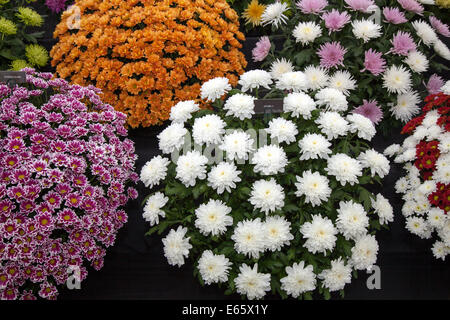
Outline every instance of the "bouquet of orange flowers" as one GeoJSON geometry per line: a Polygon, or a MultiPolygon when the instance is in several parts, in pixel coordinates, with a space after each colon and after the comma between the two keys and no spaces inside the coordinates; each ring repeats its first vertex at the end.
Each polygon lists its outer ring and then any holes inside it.
{"type": "Polygon", "coordinates": [[[75,0],[75,6],[63,13],[61,22],[57,27],[53,36],[60,39],[50,52],[58,75],[75,83],[83,85],[92,84],[103,90],[103,100],[111,104],[118,110],[128,115],[128,124],[132,127],[156,125],[169,118],[171,107],[181,100],[191,100],[199,96],[201,83],[216,77],[227,77],[232,84],[236,84],[239,75],[243,73],[246,62],[244,56],[239,50],[244,36],[239,30],[238,14],[223,0],[109,0],[105,1],[93,0],[75,0]]]}

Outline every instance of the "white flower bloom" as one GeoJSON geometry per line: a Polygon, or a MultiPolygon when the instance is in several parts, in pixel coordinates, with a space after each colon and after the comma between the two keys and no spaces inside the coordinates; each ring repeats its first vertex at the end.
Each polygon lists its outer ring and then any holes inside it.
{"type": "Polygon", "coordinates": [[[450,132],[445,132],[447,133],[442,134],[437,138],[439,141],[439,148],[442,154],[443,153],[449,153],[450,151],[450,132]]]}
{"type": "Polygon", "coordinates": [[[403,177],[398,180],[397,181],[395,185],[395,189],[397,193],[405,193],[409,188],[409,182],[407,178],[405,177],[403,177]]]}
{"type": "Polygon", "coordinates": [[[348,115],[347,116],[346,118],[350,125],[349,130],[349,131],[353,133],[356,132],[358,133],[358,137],[366,140],[371,141],[374,136],[375,136],[376,132],[375,126],[374,125],[371,120],[364,116],[359,114],[353,113],[348,115]]]}
{"type": "Polygon", "coordinates": [[[207,285],[214,283],[222,283],[228,281],[228,276],[229,270],[232,264],[224,255],[216,255],[210,250],[205,250],[200,258],[198,262],[198,269],[203,280],[207,285]]]}
{"type": "Polygon", "coordinates": [[[219,146],[220,149],[226,152],[227,159],[231,160],[238,159],[247,160],[250,153],[254,151],[253,145],[254,141],[248,133],[241,131],[236,130],[231,133],[224,136],[222,145],[219,146]]]}
{"type": "Polygon", "coordinates": [[[319,25],[314,22],[301,22],[294,28],[293,33],[293,35],[296,40],[296,42],[300,42],[302,45],[306,45],[314,41],[316,38],[321,36],[322,32],[320,25],[319,25]]]}
{"type": "Polygon", "coordinates": [[[421,184],[417,190],[425,196],[427,196],[431,193],[435,191],[436,187],[436,182],[431,180],[427,180],[421,184]]]}
{"type": "Polygon", "coordinates": [[[294,70],[292,63],[284,58],[280,58],[282,59],[278,59],[273,62],[270,68],[270,73],[273,79],[278,79],[285,73],[293,72],[294,70]]]}
{"type": "Polygon", "coordinates": [[[303,172],[302,177],[297,176],[298,183],[295,183],[296,188],[297,186],[296,196],[300,197],[304,195],[306,203],[311,203],[312,206],[320,206],[322,202],[327,202],[329,197],[331,194],[331,189],[329,186],[329,181],[327,177],[321,175],[317,172],[312,173],[311,170],[303,172]]]}
{"type": "Polygon", "coordinates": [[[381,179],[388,174],[390,169],[390,165],[389,161],[383,154],[379,153],[373,149],[369,149],[359,155],[358,159],[363,167],[364,168],[370,168],[372,177],[376,175],[380,176],[381,179]]]}
{"type": "Polygon", "coordinates": [[[430,5],[435,5],[435,1],[433,0],[416,0],[419,2],[423,4],[430,5]]]}
{"type": "Polygon", "coordinates": [[[167,172],[167,168],[170,162],[167,158],[164,158],[158,155],[146,163],[143,167],[140,174],[140,179],[146,187],[153,188],[153,186],[158,185],[161,180],[165,179],[167,172]]]}
{"type": "Polygon", "coordinates": [[[269,24],[274,25],[276,29],[277,28],[283,24],[287,23],[287,17],[284,13],[288,10],[289,6],[285,3],[280,2],[276,2],[267,6],[261,17],[261,21],[264,26],[269,25],[269,24]]]}
{"type": "Polygon", "coordinates": [[[176,178],[180,180],[186,187],[191,187],[195,186],[197,178],[201,180],[206,178],[206,164],[208,163],[208,159],[199,152],[195,150],[194,151],[190,151],[185,155],[180,156],[177,162],[176,171],[176,178]]]}
{"type": "Polygon", "coordinates": [[[423,218],[419,217],[412,216],[406,218],[406,228],[412,233],[419,236],[419,237],[423,239],[427,239],[431,237],[431,231],[428,224],[423,218]]]}
{"type": "Polygon", "coordinates": [[[300,231],[305,239],[307,239],[304,245],[308,250],[310,252],[314,254],[317,252],[322,252],[320,253],[326,254],[326,250],[332,250],[335,246],[337,230],[334,226],[331,220],[325,217],[318,215],[312,215],[312,221],[304,223],[300,228],[300,231]]]}
{"type": "Polygon", "coordinates": [[[385,149],[383,153],[387,156],[392,157],[400,152],[401,152],[402,148],[399,144],[393,144],[391,145],[385,149]]]}
{"type": "Polygon", "coordinates": [[[255,208],[255,209],[259,209],[267,214],[268,212],[272,212],[281,209],[284,205],[284,201],[285,195],[282,187],[272,178],[268,181],[264,180],[259,180],[253,183],[251,194],[249,201],[255,208]]]}
{"type": "Polygon", "coordinates": [[[202,99],[213,102],[218,99],[219,99],[224,95],[229,92],[232,88],[230,84],[228,79],[224,77],[218,77],[205,82],[202,86],[200,90],[200,94],[202,99]]]}
{"type": "Polygon", "coordinates": [[[171,108],[170,117],[169,119],[173,122],[179,123],[183,123],[188,120],[192,118],[192,113],[193,113],[199,110],[199,106],[195,101],[189,100],[191,101],[181,101],[171,108]]]}
{"type": "Polygon", "coordinates": [[[169,234],[164,238],[162,240],[164,247],[164,254],[167,260],[170,265],[177,266],[181,267],[185,263],[184,258],[189,256],[189,250],[193,247],[189,242],[189,237],[185,238],[188,229],[181,226],[179,226],[176,231],[174,229],[170,230],[169,234]]]}
{"type": "Polygon", "coordinates": [[[282,148],[278,146],[274,145],[267,145],[258,149],[253,156],[251,163],[255,165],[254,172],[258,173],[259,172],[263,175],[271,175],[284,172],[284,169],[288,162],[286,154],[282,148]]]}
{"type": "Polygon", "coordinates": [[[442,228],[438,228],[437,231],[438,235],[444,243],[450,250],[450,219],[447,218],[442,228]]]}
{"type": "Polygon", "coordinates": [[[290,231],[290,222],[283,217],[279,216],[268,216],[264,223],[264,229],[266,234],[265,238],[266,248],[271,251],[279,251],[284,246],[289,244],[294,238],[290,231]]]}
{"type": "Polygon", "coordinates": [[[418,51],[410,51],[404,61],[412,70],[418,73],[421,73],[427,71],[429,66],[429,62],[425,55],[422,53],[418,51]]]}
{"type": "Polygon", "coordinates": [[[253,220],[246,220],[238,222],[231,237],[231,239],[235,242],[234,247],[237,252],[245,255],[252,258],[259,258],[260,253],[264,252],[266,248],[265,231],[264,225],[258,217],[257,219],[253,220]]]}
{"type": "Polygon", "coordinates": [[[233,219],[230,215],[231,211],[231,208],[225,205],[225,203],[219,200],[210,199],[208,203],[200,205],[195,211],[196,218],[195,222],[195,226],[200,230],[200,232],[206,236],[210,235],[210,234],[214,236],[221,235],[227,231],[227,227],[233,225],[233,219]]]}
{"type": "Polygon", "coordinates": [[[240,80],[238,82],[242,87],[241,91],[245,92],[262,87],[270,90],[270,85],[273,83],[271,75],[267,71],[261,70],[252,70],[247,72],[246,72],[240,76],[240,80]]]}
{"type": "Polygon", "coordinates": [[[322,67],[319,66],[309,65],[303,71],[307,79],[308,83],[308,89],[314,91],[327,86],[328,84],[329,77],[326,69],[322,67]]]}
{"type": "Polygon", "coordinates": [[[208,147],[211,144],[216,144],[220,142],[225,131],[224,129],[226,124],[220,117],[214,114],[209,114],[195,120],[192,131],[194,140],[197,144],[201,145],[205,143],[208,147]]]}
{"type": "Polygon", "coordinates": [[[354,90],[356,87],[356,82],[348,71],[343,71],[339,70],[341,71],[337,71],[330,77],[328,86],[332,88],[336,89],[340,91],[346,96],[347,96],[351,93],[348,91],[354,90]]]}
{"type": "Polygon", "coordinates": [[[383,74],[383,87],[386,88],[389,93],[403,94],[408,92],[411,87],[411,73],[403,66],[399,66],[393,65],[386,69],[386,70],[383,74]]]}
{"type": "Polygon", "coordinates": [[[427,113],[426,113],[425,117],[422,122],[422,126],[426,127],[427,128],[432,127],[436,125],[438,120],[440,117],[437,110],[432,110],[427,113]]]}
{"type": "Polygon", "coordinates": [[[436,53],[441,57],[447,60],[450,60],[450,50],[441,40],[437,39],[433,47],[436,53]]]}
{"type": "Polygon", "coordinates": [[[278,79],[276,83],[276,88],[282,90],[286,90],[295,92],[299,92],[307,90],[308,84],[308,82],[304,73],[299,71],[295,72],[288,72],[281,75],[278,79]]]}
{"type": "Polygon", "coordinates": [[[301,116],[305,119],[311,119],[311,112],[316,109],[316,104],[314,100],[308,95],[304,93],[299,93],[296,92],[288,94],[284,99],[283,102],[283,112],[292,112],[291,117],[297,117],[301,116]]]}
{"type": "Polygon", "coordinates": [[[266,293],[271,290],[270,282],[271,278],[270,274],[259,273],[257,270],[258,268],[258,264],[255,264],[253,268],[245,264],[240,266],[240,273],[234,280],[236,286],[236,290],[238,294],[246,295],[249,300],[260,299],[264,297],[266,293]]]}
{"type": "Polygon", "coordinates": [[[393,221],[394,217],[393,212],[393,208],[387,199],[380,194],[377,194],[375,200],[371,198],[371,203],[374,210],[377,214],[379,218],[379,221],[380,225],[388,224],[388,223],[393,221]]]}
{"type": "Polygon", "coordinates": [[[180,149],[184,142],[184,138],[188,131],[184,127],[182,123],[173,123],[162,131],[157,137],[159,141],[159,148],[164,154],[169,154],[176,150],[180,149]]]}
{"type": "Polygon", "coordinates": [[[391,111],[395,118],[404,122],[410,121],[412,117],[420,111],[419,104],[421,100],[417,92],[413,91],[408,91],[404,93],[397,96],[397,103],[391,107],[391,111]]]}
{"type": "Polygon", "coordinates": [[[327,167],[325,169],[329,175],[335,176],[336,180],[340,182],[343,187],[346,183],[350,183],[352,185],[359,182],[358,177],[362,175],[362,167],[361,163],[357,160],[352,158],[345,154],[336,154],[328,159],[327,167]]]}
{"type": "Polygon", "coordinates": [[[446,246],[444,242],[440,241],[436,241],[433,245],[432,250],[433,254],[436,259],[441,259],[444,261],[445,261],[445,257],[450,253],[450,247],[446,246]]]}
{"type": "Polygon", "coordinates": [[[317,92],[315,96],[316,101],[318,105],[324,105],[328,110],[335,111],[346,111],[348,107],[348,103],[346,97],[342,92],[337,89],[331,88],[324,88],[317,92]]]}
{"type": "Polygon", "coordinates": [[[372,39],[373,39],[377,38],[381,36],[381,26],[375,23],[371,20],[366,20],[362,19],[364,20],[356,20],[352,22],[352,31],[356,38],[358,39],[362,39],[365,43],[372,39]]]}
{"type": "Polygon", "coordinates": [[[231,189],[236,188],[236,183],[241,181],[239,175],[242,171],[238,171],[236,166],[232,163],[224,162],[220,162],[219,164],[212,168],[208,176],[208,185],[214,189],[218,194],[222,194],[225,190],[231,194],[231,189]]]}
{"type": "Polygon", "coordinates": [[[331,144],[323,135],[319,134],[315,134],[307,133],[299,142],[300,151],[301,153],[300,160],[319,159],[317,158],[327,159],[329,154],[332,152],[330,148],[331,144]]]}
{"type": "Polygon", "coordinates": [[[254,97],[246,94],[239,94],[239,93],[230,97],[226,102],[224,106],[224,110],[227,110],[226,116],[233,116],[242,120],[247,119],[251,119],[255,113],[254,109],[256,104],[254,103],[255,99],[254,97]]]}
{"type": "Polygon", "coordinates": [[[143,217],[146,221],[150,223],[150,226],[152,226],[159,223],[159,216],[163,217],[164,218],[165,217],[165,213],[161,208],[165,206],[169,199],[169,198],[165,197],[163,193],[159,192],[158,192],[153,195],[149,197],[144,207],[144,210],[143,217]]]}
{"type": "Polygon", "coordinates": [[[344,288],[346,284],[351,282],[351,275],[352,269],[350,265],[345,265],[341,258],[331,261],[331,269],[324,270],[320,273],[318,277],[323,280],[324,287],[328,288],[330,292],[338,291],[344,288]]]}
{"type": "Polygon", "coordinates": [[[269,128],[265,130],[270,134],[272,139],[276,138],[279,143],[287,142],[285,143],[289,144],[296,141],[296,136],[298,133],[297,127],[296,127],[295,123],[289,120],[280,117],[272,119],[269,123],[269,128]]]}
{"type": "Polygon", "coordinates": [[[309,265],[305,267],[305,262],[301,261],[300,263],[295,263],[291,266],[287,266],[285,270],[287,275],[286,277],[280,279],[281,287],[286,293],[294,298],[296,298],[300,295],[305,292],[314,290],[316,287],[316,276],[313,270],[313,266],[309,265]]]}
{"type": "Polygon", "coordinates": [[[333,139],[346,135],[349,129],[349,125],[347,121],[338,113],[329,111],[330,112],[325,112],[321,113],[319,117],[315,122],[321,130],[327,137],[329,140],[333,139]]]}
{"type": "Polygon", "coordinates": [[[338,215],[336,222],[336,225],[338,229],[347,240],[351,239],[355,240],[367,233],[367,229],[369,225],[369,219],[362,205],[351,200],[346,202],[342,201],[339,204],[339,209],[337,209],[338,215]]]}
{"type": "Polygon", "coordinates": [[[423,43],[428,46],[433,45],[438,39],[437,35],[433,28],[426,22],[425,22],[421,20],[419,21],[415,21],[411,23],[416,32],[417,35],[421,38],[423,43]]]}
{"type": "Polygon", "coordinates": [[[442,90],[440,91],[447,95],[450,95],[450,80],[448,81],[442,86],[440,90],[442,90]]]}
{"type": "Polygon", "coordinates": [[[376,262],[379,248],[378,243],[373,235],[366,235],[355,241],[355,246],[351,249],[352,253],[351,260],[351,265],[357,270],[370,270],[376,262]]]}
{"type": "Polygon", "coordinates": [[[443,155],[442,154],[436,162],[436,169],[433,173],[433,179],[444,184],[449,184],[450,182],[450,154],[446,153],[448,154],[443,155]]]}
{"type": "Polygon", "coordinates": [[[448,218],[444,211],[442,209],[435,207],[434,207],[429,210],[427,220],[430,226],[434,228],[442,228],[445,224],[445,222],[448,218]]]}

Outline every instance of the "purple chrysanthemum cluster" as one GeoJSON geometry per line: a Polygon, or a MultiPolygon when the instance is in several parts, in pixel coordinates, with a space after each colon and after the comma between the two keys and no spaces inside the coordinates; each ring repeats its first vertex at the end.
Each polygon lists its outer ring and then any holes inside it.
{"type": "Polygon", "coordinates": [[[66,1],[68,0],[46,0],[45,3],[46,5],[52,12],[57,13],[61,12],[62,11],[66,8],[66,1]]]}

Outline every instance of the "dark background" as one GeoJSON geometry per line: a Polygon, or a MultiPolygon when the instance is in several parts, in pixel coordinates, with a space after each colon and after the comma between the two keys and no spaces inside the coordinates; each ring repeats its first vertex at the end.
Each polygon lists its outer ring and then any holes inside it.
{"type": "MultiPolygon", "coordinates": [[[[148,192],[141,182],[138,187],[140,197],[125,207],[130,219],[118,235],[116,245],[108,251],[103,269],[99,271],[90,270],[88,278],[82,283],[82,290],[61,289],[59,299],[64,300],[97,299],[240,299],[237,295],[227,297],[223,294],[223,290],[214,285],[202,287],[192,275],[193,269],[189,262],[181,268],[169,266],[163,254],[161,237],[156,235],[149,237],[144,236],[149,227],[142,217],[141,201],[148,192]]],[[[395,220],[390,226],[390,230],[377,233],[377,238],[380,246],[377,265],[381,267],[381,290],[368,290],[366,286],[367,274],[360,271],[357,279],[353,279],[351,284],[345,287],[346,299],[450,299],[449,283],[450,285],[449,261],[436,260],[432,255],[431,248],[434,240],[423,240],[407,231],[404,226],[405,220],[401,213],[402,200],[395,193],[393,186],[402,173],[399,166],[392,165],[390,175],[386,177],[380,190],[376,190],[389,198],[394,208],[395,220]]],[[[138,173],[146,161],[158,154],[156,135],[163,129],[157,127],[129,131],[130,137],[135,143],[138,156],[137,167],[138,173]]],[[[52,38],[52,33],[59,19],[57,15],[52,14],[41,5],[37,4],[38,11],[47,14],[46,23],[46,34],[40,42],[49,49],[56,42],[52,38]]],[[[387,145],[403,140],[398,129],[394,129],[391,136],[387,138],[378,135],[373,142],[374,148],[381,152],[387,145]]],[[[251,50],[258,38],[248,38],[243,49],[249,62],[248,70],[257,67],[251,60],[251,50]]]]}

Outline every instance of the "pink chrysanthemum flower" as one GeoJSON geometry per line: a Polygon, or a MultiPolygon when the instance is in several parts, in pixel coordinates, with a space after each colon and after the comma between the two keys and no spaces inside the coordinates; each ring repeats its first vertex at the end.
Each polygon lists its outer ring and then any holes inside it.
{"type": "Polygon", "coordinates": [[[389,52],[391,52],[400,55],[407,56],[410,51],[415,51],[416,49],[416,45],[410,34],[406,32],[399,31],[394,35],[392,40],[391,41],[391,42],[393,46],[389,52]]]}
{"type": "Polygon", "coordinates": [[[370,72],[374,75],[378,75],[384,72],[386,63],[385,59],[382,58],[382,53],[376,51],[371,49],[370,49],[365,52],[364,70],[362,68],[361,72],[365,71],[369,71],[370,72]]]}
{"type": "Polygon", "coordinates": [[[329,43],[322,44],[317,53],[320,58],[320,66],[324,67],[328,69],[332,68],[339,65],[343,66],[344,56],[347,51],[339,42],[327,42],[329,43]]]}
{"type": "Polygon", "coordinates": [[[397,8],[393,8],[387,7],[383,9],[383,14],[387,22],[394,24],[399,24],[404,23],[408,21],[405,16],[403,12],[402,12],[397,8]]]}
{"type": "Polygon", "coordinates": [[[429,93],[430,94],[436,94],[440,92],[442,87],[445,83],[443,79],[439,76],[436,74],[432,74],[434,75],[431,75],[426,85],[427,90],[429,93]]]}
{"type": "Polygon", "coordinates": [[[339,31],[350,21],[350,17],[346,11],[340,13],[338,10],[334,9],[330,12],[326,12],[328,13],[323,14],[323,20],[325,21],[325,25],[328,29],[330,33],[334,31],[339,31]]]}
{"type": "Polygon", "coordinates": [[[430,22],[432,26],[437,32],[438,33],[446,37],[450,37],[450,33],[449,26],[438,19],[434,16],[430,16],[429,19],[430,22]]]}
{"type": "Polygon", "coordinates": [[[383,113],[381,109],[378,105],[376,100],[366,101],[368,100],[363,100],[363,105],[362,105],[358,107],[353,110],[353,113],[359,114],[364,116],[371,120],[373,124],[378,124],[379,122],[383,117],[383,113]]]}
{"type": "Polygon", "coordinates": [[[408,11],[413,12],[417,14],[422,15],[422,14],[424,10],[423,6],[418,2],[415,0],[397,0],[398,2],[402,7],[404,9],[408,11]]]}
{"type": "Polygon", "coordinates": [[[301,0],[297,2],[296,6],[300,9],[302,13],[307,14],[318,14],[322,12],[324,8],[328,5],[328,1],[326,0],[301,0]]]}
{"type": "Polygon", "coordinates": [[[373,0],[345,0],[345,1],[350,8],[355,11],[367,12],[369,7],[373,6],[375,4],[373,0]]]}
{"type": "Polygon", "coordinates": [[[269,52],[271,47],[271,43],[269,37],[265,36],[264,36],[260,38],[260,39],[256,44],[254,49],[252,51],[253,61],[255,62],[259,62],[264,60],[267,56],[269,52]]]}

